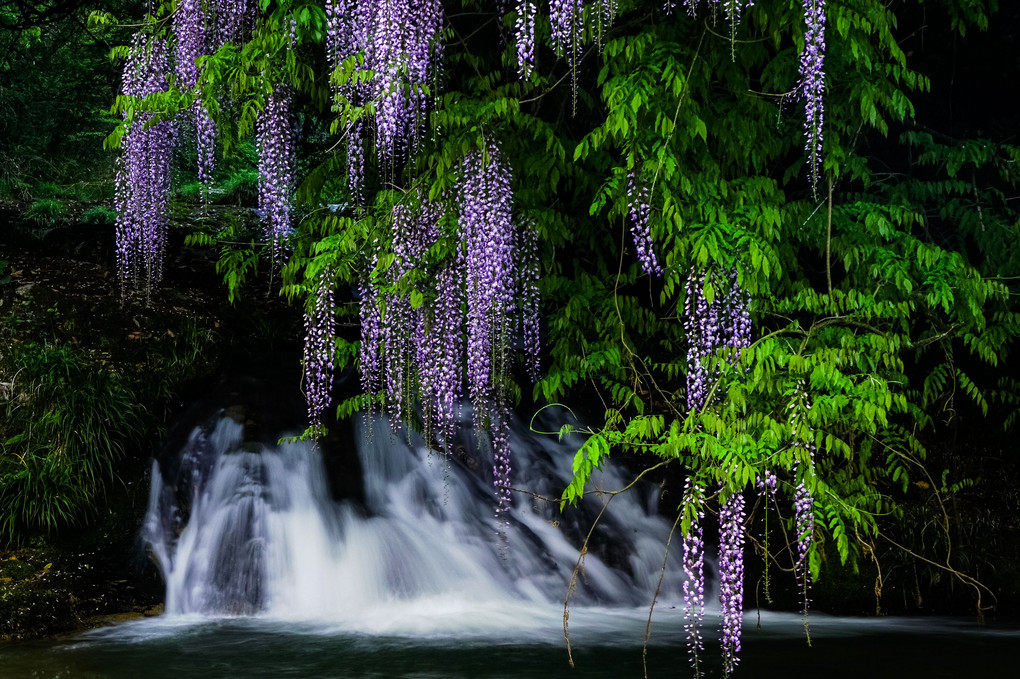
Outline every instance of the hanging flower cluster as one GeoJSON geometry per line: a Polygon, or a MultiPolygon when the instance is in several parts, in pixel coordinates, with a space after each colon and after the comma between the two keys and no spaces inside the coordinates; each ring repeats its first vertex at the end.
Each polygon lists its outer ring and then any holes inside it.
{"type": "Polygon", "coordinates": [[[515,248],[511,210],[512,204],[511,175],[495,146],[489,145],[486,155],[479,151],[470,152],[463,160],[460,169],[461,180],[458,187],[460,237],[466,248],[467,327],[468,383],[470,396],[476,404],[488,402],[493,392],[493,373],[502,367],[507,337],[507,312],[513,307],[515,248]]]}
{"type": "Polygon", "coordinates": [[[797,560],[795,570],[798,582],[802,584],[803,592],[803,605],[806,613],[809,602],[808,597],[808,591],[810,584],[810,571],[807,558],[813,536],[814,526],[813,497],[802,480],[798,483],[794,497],[794,520],[797,539],[797,560]]]}
{"type": "Polygon", "coordinates": [[[367,92],[364,86],[355,84],[350,81],[339,82],[337,71],[345,61],[353,57],[367,46],[367,36],[361,18],[365,11],[364,6],[359,7],[357,0],[327,0],[325,11],[327,21],[326,54],[331,76],[331,90],[335,104],[339,104],[342,98],[355,104],[358,95],[367,92]]]}
{"type": "Polygon", "coordinates": [[[825,0],[803,0],[806,27],[804,52],[801,52],[799,70],[801,79],[800,88],[806,100],[806,113],[805,130],[806,138],[805,149],[808,156],[809,174],[813,190],[817,187],[822,163],[824,71],[825,33],[825,0]]]}
{"type": "Polygon", "coordinates": [[[694,272],[688,278],[685,288],[686,293],[682,317],[684,327],[688,340],[688,359],[687,389],[688,409],[698,409],[704,405],[709,392],[712,375],[704,359],[723,346],[737,349],[737,359],[741,349],[750,346],[751,325],[747,295],[738,287],[735,270],[727,274],[714,276],[711,280],[705,272],[694,272]],[[711,281],[715,296],[710,303],[705,294],[706,283],[711,281]]]}
{"type": "MultiPolygon", "coordinates": [[[[331,89],[336,110],[342,110],[342,102],[346,101],[352,105],[363,105],[370,96],[369,84],[358,81],[338,82],[338,71],[343,63],[368,46],[367,17],[371,17],[365,3],[358,4],[357,0],[328,0],[326,7],[327,27],[326,50],[331,75],[331,89]]],[[[358,208],[364,207],[365,165],[365,130],[364,119],[356,118],[344,132],[347,155],[347,185],[352,204],[358,208]]]]}
{"type": "Polygon", "coordinates": [[[359,351],[360,374],[363,393],[371,395],[380,392],[382,375],[382,317],[379,300],[376,293],[376,287],[370,277],[378,264],[379,244],[377,240],[372,247],[373,251],[359,286],[360,353],[359,351]]]}
{"type": "Polygon", "coordinates": [[[208,4],[211,10],[215,15],[215,26],[210,28],[210,39],[215,50],[227,43],[239,44],[249,35],[254,25],[257,12],[256,4],[251,0],[208,0],[208,4]]]}
{"type": "Polygon", "coordinates": [[[615,20],[618,10],[618,0],[599,0],[599,5],[597,9],[596,16],[597,23],[596,30],[596,39],[600,49],[602,48],[605,33],[612,25],[615,20]]]}
{"type": "MultiPolygon", "coordinates": [[[[813,498],[802,476],[796,488],[794,496],[794,522],[798,558],[795,565],[795,573],[802,588],[803,608],[806,614],[809,604],[808,593],[810,585],[810,571],[807,557],[813,537],[814,527],[813,498]]],[[[805,383],[801,379],[793,389],[790,405],[791,439],[794,445],[808,452],[807,464],[810,470],[814,468],[815,446],[813,440],[813,431],[807,423],[807,418],[811,407],[809,402],[805,383]]],[[[803,462],[798,459],[797,468],[803,462]]]]}
{"type": "Polygon", "coordinates": [[[360,88],[334,84],[334,97],[341,96],[358,105],[372,103],[374,107],[374,127],[377,157],[383,166],[393,166],[416,149],[424,130],[424,117],[427,107],[426,88],[438,70],[441,51],[439,37],[443,21],[441,0],[390,0],[386,2],[372,2],[368,0],[330,0],[327,5],[327,54],[330,66],[334,70],[349,57],[363,50],[366,68],[375,74],[370,82],[360,88]]]}
{"type": "MultiPolygon", "coordinates": [[[[392,243],[394,262],[387,272],[388,293],[379,291],[377,285],[367,280],[361,286],[361,311],[362,339],[360,356],[363,387],[367,394],[383,391],[385,408],[394,428],[405,418],[414,395],[421,397],[426,428],[443,436],[452,435],[455,402],[459,399],[463,375],[461,356],[462,334],[462,314],[460,306],[462,295],[461,268],[456,261],[443,267],[435,276],[436,295],[433,303],[412,304],[410,296],[399,287],[403,278],[414,269],[426,266],[425,255],[439,237],[438,225],[443,211],[438,204],[423,200],[416,207],[398,203],[392,210],[392,243]]],[[[379,252],[374,255],[373,269],[379,252]]]]}
{"type": "Polygon", "coordinates": [[[510,455],[508,430],[509,412],[502,389],[497,387],[506,369],[510,311],[514,308],[515,272],[515,232],[512,222],[511,174],[498,149],[490,143],[485,152],[475,151],[465,156],[460,166],[459,203],[460,236],[466,251],[467,343],[467,372],[468,390],[474,404],[476,429],[481,429],[484,410],[494,420],[492,439],[499,513],[505,512],[510,502],[510,455]]]}
{"type": "Polygon", "coordinates": [[[576,109],[577,87],[577,73],[583,49],[584,17],[584,5],[583,0],[550,0],[550,15],[552,46],[555,52],[566,59],[571,72],[572,98],[576,109]]]}
{"type": "Polygon", "coordinates": [[[180,90],[192,90],[198,82],[199,70],[196,59],[206,55],[205,18],[202,8],[201,0],[181,0],[173,16],[173,26],[176,39],[176,52],[177,60],[176,69],[179,80],[180,90]]]}
{"type": "Polygon", "coordinates": [[[743,608],[743,538],[744,504],[743,496],[739,493],[734,493],[721,505],[719,519],[720,525],[719,569],[720,585],[720,603],[722,615],[722,634],[723,668],[726,675],[732,674],[739,660],[740,642],[743,608]]]}
{"type": "Polygon", "coordinates": [[[448,449],[456,433],[458,403],[461,397],[464,377],[463,366],[463,318],[462,305],[464,301],[463,256],[459,251],[455,260],[442,267],[435,277],[435,301],[426,311],[418,326],[420,334],[418,339],[419,393],[423,406],[427,434],[434,432],[448,449]]]}
{"type": "Polygon", "coordinates": [[[683,585],[685,630],[691,666],[694,670],[695,679],[701,676],[700,665],[700,654],[703,649],[703,640],[700,628],[705,613],[704,544],[703,528],[701,524],[704,514],[700,489],[688,478],[685,485],[682,508],[684,514],[694,511],[696,519],[692,521],[689,532],[685,536],[683,544],[683,566],[686,578],[683,585]]]}
{"type": "Polygon", "coordinates": [[[519,251],[521,263],[520,270],[520,284],[522,344],[520,348],[525,356],[525,366],[532,381],[538,381],[540,362],[540,313],[539,309],[540,299],[538,284],[540,275],[537,236],[537,232],[532,223],[523,228],[519,251]]]}
{"type": "Polygon", "coordinates": [[[259,205],[263,226],[267,237],[273,244],[274,258],[278,261],[282,258],[285,238],[291,232],[291,198],[295,183],[295,144],[291,106],[291,96],[285,86],[277,85],[270,93],[256,120],[256,141],[259,158],[258,168],[259,178],[259,205]]]}
{"type": "MultiPolygon", "coordinates": [[[[425,340],[422,330],[423,309],[412,307],[409,295],[395,292],[384,295],[384,310],[381,338],[384,346],[386,403],[393,427],[404,419],[412,396],[410,386],[414,375],[419,345],[425,340]]],[[[415,215],[407,205],[399,204],[393,208],[392,235],[394,262],[390,269],[391,284],[395,286],[409,272],[422,262],[424,255],[438,237],[437,224],[440,210],[426,202],[421,211],[415,215]]]]}
{"type": "MultiPolygon", "coordinates": [[[[177,71],[180,89],[188,91],[192,90],[197,86],[200,74],[196,60],[208,54],[208,46],[206,34],[206,19],[201,0],[182,0],[174,14],[174,31],[176,35],[177,71]]],[[[193,108],[198,160],[198,177],[203,190],[203,199],[208,200],[215,160],[216,129],[207,109],[201,101],[196,101],[193,108]]]]}
{"type": "Polygon", "coordinates": [[[530,0],[517,0],[515,27],[515,37],[518,75],[523,79],[527,79],[533,70],[535,61],[535,18],[537,11],[535,3],[530,0]]]}
{"type": "Polygon", "coordinates": [[[429,262],[426,254],[442,235],[439,226],[445,210],[438,204],[420,198],[394,207],[392,241],[394,260],[388,271],[387,291],[381,292],[377,282],[366,279],[361,286],[361,356],[362,385],[367,394],[383,392],[386,411],[395,425],[407,417],[411,401],[419,399],[426,431],[448,447],[456,432],[458,403],[465,391],[472,401],[476,432],[488,431],[494,459],[494,480],[498,502],[497,516],[503,517],[511,499],[510,472],[509,406],[503,386],[516,329],[521,329],[520,347],[528,356],[528,372],[537,376],[539,351],[537,238],[533,225],[525,225],[519,237],[512,219],[511,173],[496,145],[490,145],[483,151],[472,151],[461,160],[456,202],[457,229],[454,235],[459,244],[452,259],[441,264],[429,262]],[[400,283],[412,269],[425,269],[432,286],[415,304],[400,283]]]}
{"type": "MultiPolygon", "coordinates": [[[[710,276],[707,272],[694,272],[688,277],[682,319],[688,342],[687,400],[690,410],[701,409],[708,400],[712,381],[716,376],[705,363],[706,358],[722,347],[731,347],[739,351],[750,345],[751,326],[747,298],[738,285],[735,271],[710,276]],[[710,297],[705,293],[708,283],[714,294],[710,297]]],[[[719,551],[720,601],[722,612],[722,643],[724,671],[727,675],[733,672],[738,661],[742,620],[743,590],[743,543],[744,499],[740,493],[734,493],[720,506],[720,546],[719,551]]],[[[693,656],[695,652],[689,631],[688,645],[693,656]]],[[[700,635],[695,641],[700,645],[700,635]]]]}
{"type": "MultiPolygon", "coordinates": [[[[732,27],[739,24],[743,11],[754,6],[754,0],[705,0],[705,4],[709,5],[714,12],[721,5],[727,21],[732,27]]],[[[684,0],[683,4],[688,14],[692,17],[696,16],[696,13],[701,0],[684,0]]],[[[675,6],[675,0],[666,0],[664,8],[667,13],[671,13],[675,6]]]]}
{"type": "Polygon", "coordinates": [[[767,602],[772,603],[770,584],[768,537],[768,508],[770,504],[775,505],[778,486],[778,477],[766,468],[758,478],[756,485],[760,497],[763,501],[765,526],[763,533],[763,542],[765,555],[763,579],[764,596],[767,602]]]}
{"type": "MultiPolygon", "coordinates": [[[[171,174],[170,168],[176,132],[170,121],[153,122],[153,114],[137,109],[121,142],[122,153],[117,166],[115,204],[118,214],[116,229],[117,266],[122,287],[125,293],[130,283],[137,284],[139,275],[144,275],[148,287],[161,281],[168,216],[168,198],[171,174]]],[[[122,95],[142,98],[168,89],[169,57],[166,42],[138,32],[133,38],[122,76],[122,95]]]]}
{"type": "Polygon", "coordinates": [[[305,339],[303,356],[304,364],[304,385],[310,423],[312,427],[321,427],[323,414],[329,405],[333,374],[335,323],[332,278],[325,270],[320,272],[312,310],[305,313],[305,339]]]}
{"type": "Polygon", "coordinates": [[[628,173],[627,192],[629,203],[629,215],[631,226],[631,231],[638,257],[644,271],[648,275],[662,276],[662,270],[658,263],[653,250],[649,221],[650,217],[649,188],[639,179],[637,170],[633,169],[628,173]]]}

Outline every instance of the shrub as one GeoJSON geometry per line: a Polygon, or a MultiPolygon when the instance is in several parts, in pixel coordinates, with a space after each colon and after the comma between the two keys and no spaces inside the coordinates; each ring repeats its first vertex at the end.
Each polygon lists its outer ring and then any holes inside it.
{"type": "Polygon", "coordinates": [[[95,205],[86,210],[81,217],[82,222],[88,224],[112,224],[116,222],[117,212],[109,207],[102,205],[95,205]]]}
{"type": "Polygon", "coordinates": [[[26,211],[24,217],[28,220],[40,226],[53,226],[67,218],[68,213],[68,209],[65,203],[59,199],[51,198],[42,198],[34,201],[26,211]]]}
{"type": "Polygon", "coordinates": [[[145,431],[145,412],[120,376],[92,363],[81,353],[66,347],[33,344],[12,352],[7,361],[20,368],[15,372],[9,369],[10,381],[5,409],[6,421],[0,428],[0,542],[19,542],[32,533],[42,530],[49,532],[80,522],[93,512],[97,501],[115,476],[115,463],[123,457],[127,445],[140,441],[145,431]]]}

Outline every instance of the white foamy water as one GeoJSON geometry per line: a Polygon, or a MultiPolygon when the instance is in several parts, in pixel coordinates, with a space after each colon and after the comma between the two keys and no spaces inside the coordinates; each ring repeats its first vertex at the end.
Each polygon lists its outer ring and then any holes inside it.
{"type": "MultiPolygon", "coordinates": [[[[580,530],[587,531],[592,513],[561,516],[553,504],[534,496],[555,497],[569,481],[573,447],[514,432],[514,486],[528,492],[516,494],[508,525],[499,527],[490,483],[461,464],[429,452],[415,436],[410,443],[393,435],[384,421],[376,421],[370,440],[359,449],[364,501],[332,499],[319,449],[307,442],[261,447],[243,441],[243,426],[225,416],[212,427],[195,429],[182,455],[180,475],[191,508],[185,523],[176,502],[183,492],[170,487],[154,464],[151,499],[143,531],[166,579],[166,617],[188,619],[239,615],[306,623],[321,631],[424,636],[496,636],[508,630],[561,639],[563,600],[579,554],[580,530]],[[576,521],[572,536],[560,523],[576,521]]],[[[645,616],[658,582],[670,525],[657,515],[654,488],[615,496],[595,538],[611,544],[611,563],[589,550],[572,596],[572,623],[599,620],[619,631],[621,623],[643,633],[645,616]]],[[[678,557],[668,562],[658,605],[663,618],[679,617],[678,599],[683,576],[678,557]]],[[[594,480],[594,486],[613,491],[626,485],[625,475],[609,467],[594,480]]],[[[492,463],[482,452],[473,466],[486,470],[492,463]]]]}

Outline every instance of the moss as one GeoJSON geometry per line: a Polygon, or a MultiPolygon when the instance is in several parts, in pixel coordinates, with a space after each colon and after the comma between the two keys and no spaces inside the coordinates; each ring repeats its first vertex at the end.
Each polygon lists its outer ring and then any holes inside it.
{"type": "Polygon", "coordinates": [[[0,563],[0,638],[7,639],[33,638],[73,628],[74,620],[70,599],[65,595],[58,575],[54,573],[52,562],[41,563],[40,555],[17,555],[7,552],[0,563]]]}

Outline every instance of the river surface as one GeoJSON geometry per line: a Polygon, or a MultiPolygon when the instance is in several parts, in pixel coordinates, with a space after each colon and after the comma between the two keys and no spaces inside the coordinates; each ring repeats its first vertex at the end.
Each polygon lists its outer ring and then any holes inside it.
{"type": "MultiPolygon", "coordinates": [[[[0,677],[46,679],[337,678],[593,678],[642,677],[642,643],[647,610],[588,610],[571,613],[575,669],[570,668],[561,629],[544,619],[527,629],[509,628],[502,633],[477,633],[466,623],[459,634],[448,628],[443,634],[393,635],[352,634],[323,623],[300,623],[260,618],[206,619],[191,617],[167,617],[131,622],[58,640],[0,645],[0,677]]],[[[871,679],[1017,677],[1017,659],[1020,652],[1020,626],[940,618],[880,619],[834,618],[817,614],[811,616],[812,646],[806,644],[799,615],[762,613],[761,629],[756,629],[757,616],[750,612],[745,619],[744,650],[735,677],[762,679],[800,677],[871,679]]],[[[654,626],[648,654],[648,677],[691,677],[679,619],[668,611],[654,626]]],[[[704,656],[707,677],[722,677],[716,642],[709,639],[704,656]]]]}

